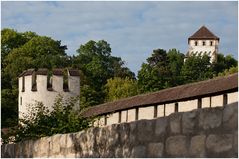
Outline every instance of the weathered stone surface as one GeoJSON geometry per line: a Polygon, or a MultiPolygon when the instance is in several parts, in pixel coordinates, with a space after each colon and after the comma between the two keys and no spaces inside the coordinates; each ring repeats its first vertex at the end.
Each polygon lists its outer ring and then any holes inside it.
{"type": "Polygon", "coordinates": [[[152,141],[154,140],[154,136],[153,134],[154,132],[153,127],[154,121],[148,120],[141,120],[137,122],[138,126],[137,124],[137,131],[138,139],[136,140],[143,142],[147,142],[152,141]]]}
{"type": "Polygon", "coordinates": [[[187,140],[186,136],[178,135],[179,136],[174,136],[167,138],[166,143],[166,150],[167,154],[171,157],[187,157],[188,151],[187,147],[188,143],[187,145],[187,140]]]}
{"type": "Polygon", "coordinates": [[[2,153],[1,151],[1,157],[8,158],[14,158],[15,156],[15,144],[8,144],[6,145],[1,145],[1,148],[3,146],[2,152],[3,151],[2,153]]]}
{"type": "Polygon", "coordinates": [[[147,157],[152,158],[156,158],[163,157],[164,145],[163,143],[151,143],[149,144],[147,149],[148,149],[147,157]]]}
{"type": "Polygon", "coordinates": [[[234,152],[235,156],[238,156],[238,132],[237,130],[234,134],[233,144],[234,152]]]}
{"type": "Polygon", "coordinates": [[[222,110],[218,108],[214,109],[205,109],[201,111],[200,110],[199,121],[199,127],[205,130],[216,128],[220,127],[222,122],[222,110]]]}
{"type": "Polygon", "coordinates": [[[22,156],[25,158],[29,158],[30,156],[30,152],[31,154],[30,149],[30,141],[28,140],[24,141],[23,140],[22,147],[22,156]]]}
{"type": "Polygon", "coordinates": [[[38,150],[39,152],[39,156],[47,157],[48,153],[50,150],[50,144],[49,137],[45,137],[41,138],[38,144],[39,144],[38,150]]]}
{"type": "Polygon", "coordinates": [[[237,130],[238,128],[238,108],[237,103],[235,104],[231,104],[224,107],[223,114],[223,127],[226,129],[233,130],[231,129],[237,130]]]}
{"type": "Polygon", "coordinates": [[[102,142],[103,143],[104,143],[106,148],[107,146],[108,148],[108,143],[106,137],[103,135],[108,135],[110,138],[110,133],[108,129],[108,128],[103,129],[103,131],[100,131],[102,130],[98,128],[96,129],[89,129],[80,135],[78,142],[80,144],[80,148],[82,152],[83,157],[99,157],[99,153],[102,152],[102,156],[105,156],[106,151],[104,150],[102,142]]]}
{"type": "Polygon", "coordinates": [[[123,152],[122,147],[118,146],[120,147],[116,147],[115,150],[115,155],[112,157],[117,158],[123,158],[124,156],[123,157],[123,152]]]}
{"type": "Polygon", "coordinates": [[[156,119],[155,129],[155,133],[157,136],[161,136],[161,137],[167,133],[168,121],[168,117],[162,117],[164,118],[160,118],[156,119]]]}
{"type": "Polygon", "coordinates": [[[40,156],[39,153],[40,155],[39,150],[39,145],[40,139],[38,140],[34,140],[33,145],[33,157],[40,157],[40,156]]]}
{"type": "Polygon", "coordinates": [[[129,140],[129,132],[130,130],[129,123],[122,123],[121,125],[120,123],[119,130],[118,128],[120,141],[122,143],[124,143],[129,140]]]}
{"type": "Polygon", "coordinates": [[[62,135],[63,134],[58,134],[53,136],[52,137],[52,154],[55,155],[60,153],[60,149],[61,147],[60,143],[60,139],[62,135]]]}
{"type": "MultiPolygon", "coordinates": [[[[221,135],[216,135],[212,134],[214,135],[209,135],[206,140],[206,147],[209,153],[216,154],[224,154],[228,152],[232,151],[233,136],[231,134],[221,135]]],[[[220,156],[223,157],[225,156],[220,156]]]]}
{"type": "Polygon", "coordinates": [[[189,111],[191,112],[187,112],[183,113],[182,118],[182,130],[183,134],[190,134],[194,132],[197,124],[197,112],[195,111],[189,111]]]}
{"type": "MultiPolygon", "coordinates": [[[[117,147],[120,141],[120,138],[118,130],[118,126],[116,125],[112,125],[107,127],[101,128],[100,128],[98,133],[96,135],[96,144],[91,146],[96,148],[95,149],[94,151],[92,151],[92,156],[96,156],[95,154],[96,150],[99,156],[100,157],[114,157],[115,149],[116,145],[117,147]],[[107,149],[105,148],[106,146],[107,148],[107,149]]],[[[93,142],[91,140],[91,143],[87,143],[90,144],[93,142]]],[[[88,148],[92,150],[92,148],[88,148]]]]}
{"type": "Polygon", "coordinates": [[[66,134],[66,148],[70,148],[74,147],[73,134],[66,134]]]}
{"type": "Polygon", "coordinates": [[[131,154],[131,149],[129,147],[131,146],[127,145],[124,145],[122,149],[123,155],[123,157],[125,157],[129,158],[131,154]]]}
{"type": "Polygon", "coordinates": [[[170,128],[170,132],[173,134],[177,134],[181,133],[181,117],[182,119],[181,113],[174,113],[176,114],[171,114],[169,117],[170,128]]]}
{"type": "Polygon", "coordinates": [[[137,121],[133,122],[132,121],[129,125],[130,129],[130,132],[129,141],[131,144],[136,142],[137,138],[136,140],[137,132],[137,121]]]}
{"type": "Polygon", "coordinates": [[[205,157],[206,153],[205,155],[205,142],[206,136],[204,135],[198,135],[193,137],[192,137],[190,145],[190,156],[193,157],[205,157]]]}
{"type": "Polygon", "coordinates": [[[131,155],[131,157],[136,158],[145,158],[146,156],[146,150],[145,146],[140,145],[140,146],[133,147],[131,155]]]}

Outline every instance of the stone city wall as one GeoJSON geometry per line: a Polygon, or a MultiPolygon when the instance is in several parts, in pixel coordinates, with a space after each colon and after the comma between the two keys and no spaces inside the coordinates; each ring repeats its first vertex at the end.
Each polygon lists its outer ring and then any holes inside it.
{"type": "Polygon", "coordinates": [[[171,114],[168,116],[150,120],[140,120],[128,123],[115,124],[113,125],[102,127],[94,127],[87,130],[75,133],[65,134],[59,134],[49,137],[45,137],[35,141],[31,140],[22,142],[15,144],[2,145],[1,150],[1,156],[4,157],[238,157],[238,102],[222,107],[220,107],[197,109],[187,112],[180,112],[171,114]]]}

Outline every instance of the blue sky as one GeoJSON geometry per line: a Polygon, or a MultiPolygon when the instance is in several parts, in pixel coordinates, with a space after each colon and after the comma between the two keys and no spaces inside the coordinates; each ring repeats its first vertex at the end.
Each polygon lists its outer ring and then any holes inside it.
{"type": "Polygon", "coordinates": [[[20,32],[31,31],[41,35],[49,36],[56,40],[61,40],[63,45],[68,45],[67,53],[71,55],[75,54],[80,45],[84,44],[90,40],[99,40],[104,39],[110,44],[113,56],[120,56],[126,62],[126,66],[136,73],[140,69],[141,65],[151,54],[153,49],[161,48],[167,50],[173,48],[179,49],[182,53],[186,53],[188,48],[187,38],[199,29],[203,25],[207,26],[212,32],[220,38],[219,51],[226,55],[231,54],[238,59],[237,51],[238,53],[238,2],[234,1],[216,1],[209,2],[205,1],[193,2],[188,1],[180,2],[181,1],[173,2],[160,1],[148,2],[128,2],[124,1],[118,2],[114,1],[112,2],[108,1],[80,2],[75,1],[71,2],[61,1],[46,2],[28,1],[24,2],[16,1],[11,2],[3,1],[1,7],[1,28],[12,28],[20,32]]]}

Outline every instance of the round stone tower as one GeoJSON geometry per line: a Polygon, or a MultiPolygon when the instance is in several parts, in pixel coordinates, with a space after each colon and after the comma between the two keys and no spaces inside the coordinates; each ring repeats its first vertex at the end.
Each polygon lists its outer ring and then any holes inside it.
{"type": "Polygon", "coordinates": [[[191,36],[188,39],[189,50],[188,51],[187,56],[194,55],[202,55],[206,54],[210,57],[210,61],[211,63],[216,61],[217,59],[218,49],[219,41],[219,37],[215,36],[211,31],[204,26],[203,25],[200,29],[191,36]]]}
{"type": "MultiPolygon", "coordinates": [[[[79,96],[80,92],[80,79],[79,72],[80,71],[71,69],[67,70],[67,76],[65,80],[69,82],[65,83],[64,82],[63,69],[53,69],[52,74],[52,76],[49,76],[49,73],[47,69],[39,69],[36,71],[33,69],[28,69],[19,75],[19,80],[18,78],[19,86],[19,97],[18,102],[19,114],[19,118],[22,118],[23,113],[27,115],[28,107],[35,103],[36,101],[41,102],[47,107],[51,110],[57,96],[60,95],[65,99],[69,99],[70,97],[74,97],[79,96]]],[[[79,102],[77,102],[75,106],[75,109],[79,109],[79,102]]]]}

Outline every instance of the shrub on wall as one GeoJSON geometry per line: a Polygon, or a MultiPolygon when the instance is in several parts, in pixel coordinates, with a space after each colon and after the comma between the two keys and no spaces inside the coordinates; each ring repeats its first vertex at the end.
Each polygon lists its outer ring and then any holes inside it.
{"type": "Polygon", "coordinates": [[[68,133],[77,132],[90,127],[95,119],[93,118],[85,118],[80,114],[86,109],[82,108],[80,110],[76,111],[75,107],[75,103],[77,103],[80,97],[70,98],[64,101],[62,96],[57,97],[53,106],[53,110],[49,110],[47,107],[40,102],[37,102],[33,105],[29,106],[28,114],[23,114],[23,118],[19,122],[18,126],[10,129],[8,134],[2,136],[3,140],[3,143],[16,142],[23,141],[21,140],[35,139],[60,133],[68,133]]]}

